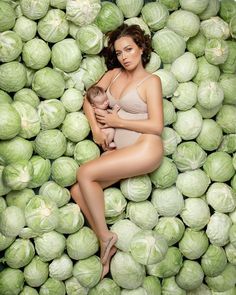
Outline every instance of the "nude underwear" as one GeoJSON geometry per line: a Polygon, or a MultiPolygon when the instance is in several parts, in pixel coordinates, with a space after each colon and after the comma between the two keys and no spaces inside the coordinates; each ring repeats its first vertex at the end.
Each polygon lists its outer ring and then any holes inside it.
{"type": "MultiPolygon", "coordinates": [[[[107,90],[107,95],[109,100],[109,104],[112,109],[116,105],[120,106],[120,110],[118,112],[119,117],[124,119],[131,120],[144,120],[148,118],[147,105],[142,99],[139,94],[137,89],[142,82],[153,75],[150,75],[146,77],[137,84],[135,88],[127,91],[122,97],[118,99],[114,98],[110,91],[110,87],[113,82],[117,79],[121,72],[119,72],[117,76],[113,79],[107,90]]],[[[114,141],[118,149],[131,145],[136,142],[139,137],[142,133],[126,129],[115,128],[115,132],[114,141]]]]}

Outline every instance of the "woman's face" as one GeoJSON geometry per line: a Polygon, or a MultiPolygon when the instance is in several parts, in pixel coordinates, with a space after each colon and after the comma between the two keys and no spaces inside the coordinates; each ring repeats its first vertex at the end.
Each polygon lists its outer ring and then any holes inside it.
{"type": "Polygon", "coordinates": [[[118,60],[123,67],[128,70],[132,70],[138,66],[138,65],[143,63],[141,58],[143,50],[142,48],[138,47],[131,37],[127,36],[125,36],[116,40],[114,44],[116,55],[118,60]]]}

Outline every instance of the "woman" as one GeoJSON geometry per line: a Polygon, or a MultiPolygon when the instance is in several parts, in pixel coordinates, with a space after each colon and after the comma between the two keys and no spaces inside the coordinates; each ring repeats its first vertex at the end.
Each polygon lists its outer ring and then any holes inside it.
{"type": "Polygon", "coordinates": [[[115,244],[117,240],[116,234],[109,231],[105,219],[103,189],[123,179],[152,172],[159,166],[163,155],[163,147],[161,137],[163,126],[163,116],[161,83],[159,77],[150,74],[144,68],[149,60],[151,49],[151,41],[149,36],[145,35],[138,25],[129,26],[124,24],[108,35],[108,46],[105,53],[105,58],[109,69],[97,84],[106,90],[111,107],[120,106],[107,115],[96,113],[85,97],[84,110],[90,124],[94,141],[106,151],[101,157],[86,163],[78,169],[77,182],[71,189],[71,195],[78,204],[98,238],[100,243],[100,255],[103,266],[102,278],[109,270],[109,263],[111,256],[116,252],[115,244]],[[116,150],[109,151],[107,146],[106,137],[99,127],[97,122],[116,128],[114,140],[117,146],[116,150]]]}

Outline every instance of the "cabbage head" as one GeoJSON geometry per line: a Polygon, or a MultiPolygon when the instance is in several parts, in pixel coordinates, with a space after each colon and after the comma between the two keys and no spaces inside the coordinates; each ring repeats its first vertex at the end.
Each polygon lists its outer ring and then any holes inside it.
{"type": "Polygon", "coordinates": [[[26,85],[27,79],[26,74],[26,70],[25,66],[21,63],[17,61],[12,61],[10,62],[4,63],[0,65],[0,88],[5,91],[8,92],[15,92],[21,89],[26,85]]]}
{"type": "Polygon", "coordinates": [[[49,232],[43,233],[43,234],[34,238],[35,250],[41,260],[45,262],[49,261],[61,256],[63,253],[65,249],[66,245],[66,240],[65,236],[55,231],[51,231],[49,232]]]}
{"type": "Polygon", "coordinates": [[[46,295],[52,293],[54,293],[58,295],[65,295],[65,286],[63,282],[49,277],[46,281],[41,287],[40,285],[40,289],[39,293],[42,295],[46,295]]]}
{"type": "Polygon", "coordinates": [[[164,157],[162,161],[160,166],[152,172],[149,175],[151,181],[154,185],[156,188],[160,188],[163,189],[171,187],[175,182],[177,178],[178,173],[177,168],[175,164],[172,159],[168,158],[169,157],[164,157]]]}
{"type": "Polygon", "coordinates": [[[141,264],[145,265],[154,264],[159,262],[164,259],[165,256],[167,252],[168,246],[166,241],[164,237],[156,232],[157,231],[147,230],[142,230],[135,234],[132,239],[130,245],[130,251],[132,256],[135,260],[141,264]]]}
{"type": "Polygon", "coordinates": [[[204,170],[211,179],[213,181],[224,182],[230,180],[233,175],[235,174],[235,170],[233,166],[232,159],[232,157],[227,153],[218,151],[213,153],[209,154],[203,166],[204,170]]]}
{"type": "Polygon", "coordinates": [[[69,30],[69,26],[68,21],[67,21],[65,12],[59,9],[49,9],[44,17],[39,20],[38,25],[38,33],[43,40],[51,43],[55,43],[63,40],[68,34],[69,30]]]}
{"type": "Polygon", "coordinates": [[[169,14],[167,7],[161,3],[157,2],[149,2],[151,3],[146,3],[141,10],[141,14],[142,18],[146,24],[150,27],[151,31],[157,31],[163,28],[164,28],[165,25],[168,18],[169,14]]]}
{"type": "Polygon", "coordinates": [[[33,258],[35,254],[35,251],[33,243],[28,239],[23,239],[17,238],[6,250],[4,256],[5,261],[9,267],[16,269],[19,268],[26,266],[33,258]]]}
{"type": "Polygon", "coordinates": [[[222,213],[227,213],[231,212],[235,209],[236,205],[236,195],[234,191],[230,186],[225,183],[217,182],[213,182],[210,186],[207,191],[206,196],[207,201],[210,206],[216,211],[222,213]]]}
{"type": "Polygon", "coordinates": [[[15,23],[16,19],[16,15],[13,7],[8,3],[4,1],[3,1],[1,2],[0,3],[0,32],[6,31],[12,29],[15,23]]]}
{"type": "Polygon", "coordinates": [[[55,70],[49,67],[44,67],[36,72],[33,78],[32,84],[32,88],[37,94],[39,96],[45,99],[49,99],[58,98],[63,94],[65,87],[65,82],[61,74],[55,70]]]}
{"type": "Polygon", "coordinates": [[[26,224],[25,220],[24,211],[21,209],[15,206],[8,206],[1,212],[0,217],[0,231],[4,236],[9,237],[16,237],[21,231],[25,225],[26,224]]]}
{"type": "Polygon", "coordinates": [[[225,268],[222,273],[221,272],[218,276],[212,277],[207,277],[205,278],[206,282],[211,289],[215,291],[222,292],[228,291],[229,290],[234,287],[235,287],[236,279],[236,270],[235,265],[229,263],[228,262],[225,268]]]}
{"type": "Polygon", "coordinates": [[[82,55],[78,45],[76,41],[71,38],[67,38],[63,40],[59,42],[58,42],[52,46],[52,56],[51,61],[54,67],[55,68],[61,70],[65,72],[71,72],[76,71],[79,67],[82,59],[82,55]]]}
{"type": "Polygon", "coordinates": [[[48,159],[56,159],[59,157],[63,155],[66,150],[66,139],[62,132],[60,130],[56,129],[51,129],[49,130],[41,130],[37,136],[36,137],[34,143],[34,148],[37,153],[42,157],[48,159]]]}
{"type": "Polygon", "coordinates": [[[17,19],[13,28],[13,31],[17,33],[21,38],[24,42],[28,41],[34,38],[36,34],[37,30],[37,23],[34,21],[24,16],[19,16],[17,19]]]}
{"type": "Polygon", "coordinates": [[[33,20],[37,20],[45,16],[49,8],[50,1],[48,0],[40,1],[36,0],[21,0],[20,3],[20,7],[22,11],[23,15],[24,15],[28,18],[33,20]]]}
{"type": "Polygon", "coordinates": [[[209,244],[208,238],[205,232],[206,231],[196,231],[192,229],[188,228],[187,228],[184,233],[183,237],[182,238],[179,242],[179,249],[180,251],[187,259],[194,260],[199,258],[207,251],[209,244]]]}
{"type": "Polygon", "coordinates": [[[59,221],[58,225],[55,230],[60,233],[67,234],[71,234],[76,232],[83,227],[84,223],[84,218],[82,213],[78,205],[74,203],[69,203],[59,208],[59,221]]]}
{"type": "Polygon", "coordinates": [[[144,279],[142,287],[146,290],[147,294],[152,295],[161,295],[161,285],[160,281],[157,277],[153,276],[146,276],[144,279]]]}
{"type": "Polygon", "coordinates": [[[105,214],[105,217],[112,217],[120,215],[125,210],[127,203],[126,199],[125,198],[120,189],[119,189],[115,187],[109,187],[104,190],[105,214]]]}
{"type": "Polygon", "coordinates": [[[33,155],[35,156],[31,157],[30,162],[32,164],[33,168],[33,173],[31,181],[29,183],[28,187],[30,188],[34,188],[39,187],[45,183],[49,178],[51,174],[51,162],[47,159],[45,159],[37,155],[33,155]]]}
{"type": "Polygon", "coordinates": [[[38,38],[34,38],[25,43],[23,49],[22,54],[22,58],[27,67],[31,68],[36,70],[44,68],[49,63],[51,56],[51,50],[47,43],[43,40],[38,38]]]}
{"type": "Polygon", "coordinates": [[[141,228],[139,227],[133,222],[129,219],[125,219],[125,218],[116,222],[111,226],[110,230],[118,235],[118,239],[116,243],[116,247],[123,252],[129,252],[130,246],[131,241],[133,237],[137,232],[141,231],[141,228]]]}
{"type": "Polygon", "coordinates": [[[206,276],[213,277],[218,276],[225,268],[227,264],[227,259],[225,251],[222,247],[211,244],[210,244],[207,250],[201,258],[201,266],[206,276]]]}
{"type": "Polygon", "coordinates": [[[40,195],[37,195],[30,199],[25,208],[25,216],[27,225],[36,232],[40,234],[51,231],[57,227],[59,219],[58,214],[58,209],[55,202],[50,199],[49,197],[40,195]]]}
{"type": "Polygon", "coordinates": [[[152,40],[152,46],[154,50],[160,57],[163,63],[172,63],[175,59],[183,54],[184,54],[186,47],[186,43],[183,37],[180,36],[173,31],[167,28],[162,28],[164,29],[159,30],[153,35],[152,40]],[[175,50],[172,49],[175,48],[175,50]]]}
{"type": "Polygon", "coordinates": [[[111,261],[111,265],[110,267],[112,279],[116,282],[117,285],[123,288],[130,289],[134,289],[140,287],[143,283],[145,276],[145,266],[135,261],[131,254],[123,252],[118,250],[111,261]]]}
{"type": "Polygon", "coordinates": [[[177,180],[176,181],[176,185],[180,192],[184,195],[188,197],[201,197],[206,191],[211,181],[207,174],[202,170],[200,169],[196,169],[192,171],[186,171],[182,173],[178,174],[177,180]]]}
{"type": "Polygon", "coordinates": [[[43,195],[48,197],[53,201],[55,202],[58,208],[63,206],[68,203],[71,197],[70,194],[69,190],[66,188],[62,187],[55,182],[51,180],[46,182],[40,187],[39,191],[39,195],[43,195]]]}
{"type": "Polygon", "coordinates": [[[37,108],[38,112],[38,116],[40,117],[40,122],[41,128],[42,130],[53,129],[59,127],[64,120],[66,115],[66,111],[62,102],[56,99],[48,99],[50,100],[45,100],[40,102],[37,108]]]}
{"type": "Polygon", "coordinates": [[[17,101],[12,103],[12,105],[16,110],[20,116],[21,118],[21,129],[18,135],[24,138],[30,138],[34,137],[39,133],[40,129],[40,119],[37,113],[36,109],[29,104],[25,102],[23,102],[17,101]]]}
{"type": "Polygon", "coordinates": [[[138,16],[140,13],[144,3],[144,0],[116,0],[116,4],[120,9],[125,17],[126,18],[128,19],[134,17],[138,16]]]}
{"type": "Polygon", "coordinates": [[[0,61],[3,62],[9,62],[14,60],[18,58],[22,51],[22,49],[23,45],[22,40],[18,34],[12,31],[6,31],[2,33],[0,33],[0,61]]]}
{"type": "MultiPolygon", "coordinates": [[[[11,104],[7,103],[4,103],[0,104],[0,118],[1,116],[0,125],[0,140],[8,140],[13,138],[17,135],[18,135],[21,129],[21,118],[18,112],[17,112],[15,108],[13,108],[11,104]]],[[[5,142],[1,142],[2,145],[5,142]]]]}
{"type": "Polygon", "coordinates": [[[100,150],[98,146],[92,141],[88,139],[84,139],[77,143],[74,150],[74,158],[77,162],[80,166],[81,165],[91,160],[98,158],[100,155],[100,150]]]}
{"type": "Polygon", "coordinates": [[[119,27],[123,23],[124,19],[123,13],[122,12],[118,6],[111,2],[107,1],[103,1],[102,3],[101,1],[101,8],[95,20],[95,23],[102,32],[105,33],[114,30],[119,27]]]}
{"type": "Polygon", "coordinates": [[[83,26],[89,24],[93,22],[97,16],[101,8],[101,5],[100,0],[75,0],[77,1],[72,0],[68,0],[66,4],[66,18],[76,25],[81,26],[83,26]]]}
{"type": "Polygon", "coordinates": [[[185,228],[184,224],[180,218],[176,217],[161,217],[158,222],[154,229],[154,231],[155,231],[164,236],[167,242],[168,246],[171,246],[178,242],[182,237],[184,233],[185,229],[185,228]]]}
{"type": "Polygon", "coordinates": [[[203,121],[202,128],[196,140],[200,147],[204,149],[206,151],[213,151],[217,149],[222,142],[223,136],[223,132],[221,127],[215,120],[211,119],[204,119],[203,121]]]}
{"type": "Polygon", "coordinates": [[[207,7],[209,2],[209,0],[204,0],[200,1],[194,0],[180,0],[180,5],[182,9],[193,12],[193,13],[198,14],[202,13],[207,7]]]}
{"type": "Polygon", "coordinates": [[[199,134],[201,130],[202,126],[202,117],[199,111],[194,107],[186,111],[178,111],[177,113],[177,117],[176,122],[173,123],[173,127],[177,133],[181,136],[182,139],[187,140],[191,140],[196,138],[199,134]]]}
{"type": "Polygon", "coordinates": [[[200,265],[197,261],[185,260],[183,263],[183,265],[179,272],[176,276],[176,282],[179,286],[185,290],[192,290],[199,287],[202,283],[203,282],[204,274],[202,269],[200,265]]]}
{"type": "Polygon", "coordinates": [[[152,186],[151,181],[148,175],[144,175],[131,177],[126,179],[121,180],[120,185],[121,192],[122,192],[126,199],[137,202],[146,200],[150,195],[151,194],[152,186]]]}
{"type": "Polygon", "coordinates": [[[13,190],[20,190],[26,188],[29,184],[33,177],[33,166],[31,162],[24,160],[23,160],[7,165],[3,170],[2,175],[4,183],[13,190]]]}
{"type": "Polygon", "coordinates": [[[88,135],[90,131],[90,126],[87,118],[82,111],[78,111],[80,112],[76,112],[68,113],[65,118],[65,119],[62,124],[61,130],[65,137],[69,139],[71,141],[76,143],[81,141],[85,139],[88,135]]]}
{"type": "Polygon", "coordinates": [[[206,233],[211,243],[212,244],[218,246],[225,246],[229,241],[229,233],[232,222],[230,218],[227,214],[216,212],[215,213],[211,215],[210,219],[208,225],[207,223],[206,233]]]}
{"type": "MultiPolygon", "coordinates": [[[[104,278],[104,279],[100,281],[97,285],[89,290],[89,295],[103,295],[107,293],[108,294],[117,295],[121,295],[121,291],[120,288],[112,279],[108,278],[104,278]]],[[[80,295],[85,295],[83,294],[82,294],[80,295]]]]}
{"type": "Polygon", "coordinates": [[[134,202],[130,201],[127,206],[126,212],[126,216],[133,222],[141,228],[143,229],[150,230],[154,228],[157,225],[158,221],[158,217],[159,217],[156,209],[153,204],[150,201],[146,200],[145,201],[139,202],[134,202]]]}
{"type": "Polygon", "coordinates": [[[67,252],[70,257],[71,258],[77,260],[82,260],[90,257],[95,254],[98,250],[99,246],[98,244],[98,240],[95,234],[89,227],[85,226],[84,226],[76,232],[72,234],[71,234],[67,237],[66,244],[67,252]]]}
{"type": "Polygon", "coordinates": [[[24,269],[24,274],[25,280],[28,285],[32,287],[38,287],[40,286],[47,280],[49,272],[48,267],[48,263],[42,261],[39,256],[35,255],[31,261],[24,269]]]}
{"type": "Polygon", "coordinates": [[[67,254],[64,253],[62,256],[57,258],[53,259],[49,265],[49,276],[54,279],[62,281],[67,279],[71,277],[72,275],[73,267],[73,263],[72,261],[67,254]]]}
{"type": "Polygon", "coordinates": [[[195,36],[199,31],[200,27],[200,20],[198,16],[194,13],[183,9],[179,9],[170,14],[170,15],[167,20],[166,26],[173,31],[184,38],[186,40],[191,37],[195,36]]]}
{"type": "Polygon", "coordinates": [[[85,259],[82,259],[78,261],[74,264],[73,272],[73,276],[78,280],[81,285],[87,288],[91,288],[95,286],[100,280],[100,279],[102,272],[102,265],[99,258],[95,255],[93,255],[85,259]]]}
{"type": "Polygon", "coordinates": [[[0,289],[2,294],[6,294],[17,295],[23,290],[24,282],[24,276],[23,272],[19,269],[13,269],[9,267],[3,269],[0,274],[0,289]]]}
{"type": "Polygon", "coordinates": [[[51,168],[51,176],[54,181],[62,187],[66,187],[70,186],[76,182],[76,176],[77,170],[79,166],[77,162],[72,158],[63,156],[58,158],[53,161],[51,168]]]}
{"type": "Polygon", "coordinates": [[[192,229],[196,230],[200,230],[204,228],[209,223],[210,219],[210,210],[208,205],[203,199],[199,198],[189,198],[185,199],[185,205],[180,215],[183,221],[186,225],[192,229]]]}
{"type": "Polygon", "coordinates": [[[194,141],[187,141],[179,144],[176,149],[172,156],[172,158],[177,167],[179,171],[183,172],[185,171],[194,170],[199,168],[202,167],[206,159],[207,155],[203,148],[194,141]]]}
{"type": "Polygon", "coordinates": [[[147,265],[147,273],[156,277],[160,278],[164,278],[176,275],[179,271],[182,266],[183,262],[183,257],[180,251],[177,247],[169,247],[164,258],[164,259],[157,263],[147,265]]]}
{"type": "Polygon", "coordinates": [[[77,33],[76,38],[77,43],[81,51],[86,54],[97,54],[103,49],[104,43],[104,36],[101,30],[94,24],[89,24],[91,25],[87,25],[80,28],[77,33]]]}
{"type": "Polygon", "coordinates": [[[151,201],[154,206],[156,209],[159,215],[167,217],[173,217],[178,215],[182,210],[184,206],[184,201],[183,196],[176,186],[174,185],[172,186],[167,188],[161,189],[163,188],[158,188],[153,190],[151,196],[151,201]]]}
{"type": "Polygon", "coordinates": [[[87,288],[83,287],[73,275],[72,277],[66,280],[65,281],[65,285],[67,294],[70,295],[74,295],[78,294],[83,295],[87,295],[87,288]]]}
{"type": "Polygon", "coordinates": [[[179,83],[179,84],[172,96],[171,101],[175,107],[179,110],[185,111],[190,109],[196,104],[197,100],[197,85],[191,81],[189,81],[187,82],[179,83]]]}

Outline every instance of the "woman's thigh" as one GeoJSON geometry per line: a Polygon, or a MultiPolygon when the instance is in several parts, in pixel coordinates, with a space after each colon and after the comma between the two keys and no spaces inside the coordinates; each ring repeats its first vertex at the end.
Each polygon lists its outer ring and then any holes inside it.
{"type": "Polygon", "coordinates": [[[78,179],[85,179],[98,182],[103,186],[101,187],[106,187],[120,180],[121,179],[149,173],[154,170],[158,167],[162,158],[162,145],[161,140],[159,144],[155,146],[155,151],[153,151],[153,144],[144,141],[140,141],[128,147],[116,150],[110,153],[105,154],[101,157],[97,159],[91,161],[81,166],[78,170],[78,179]]]}

